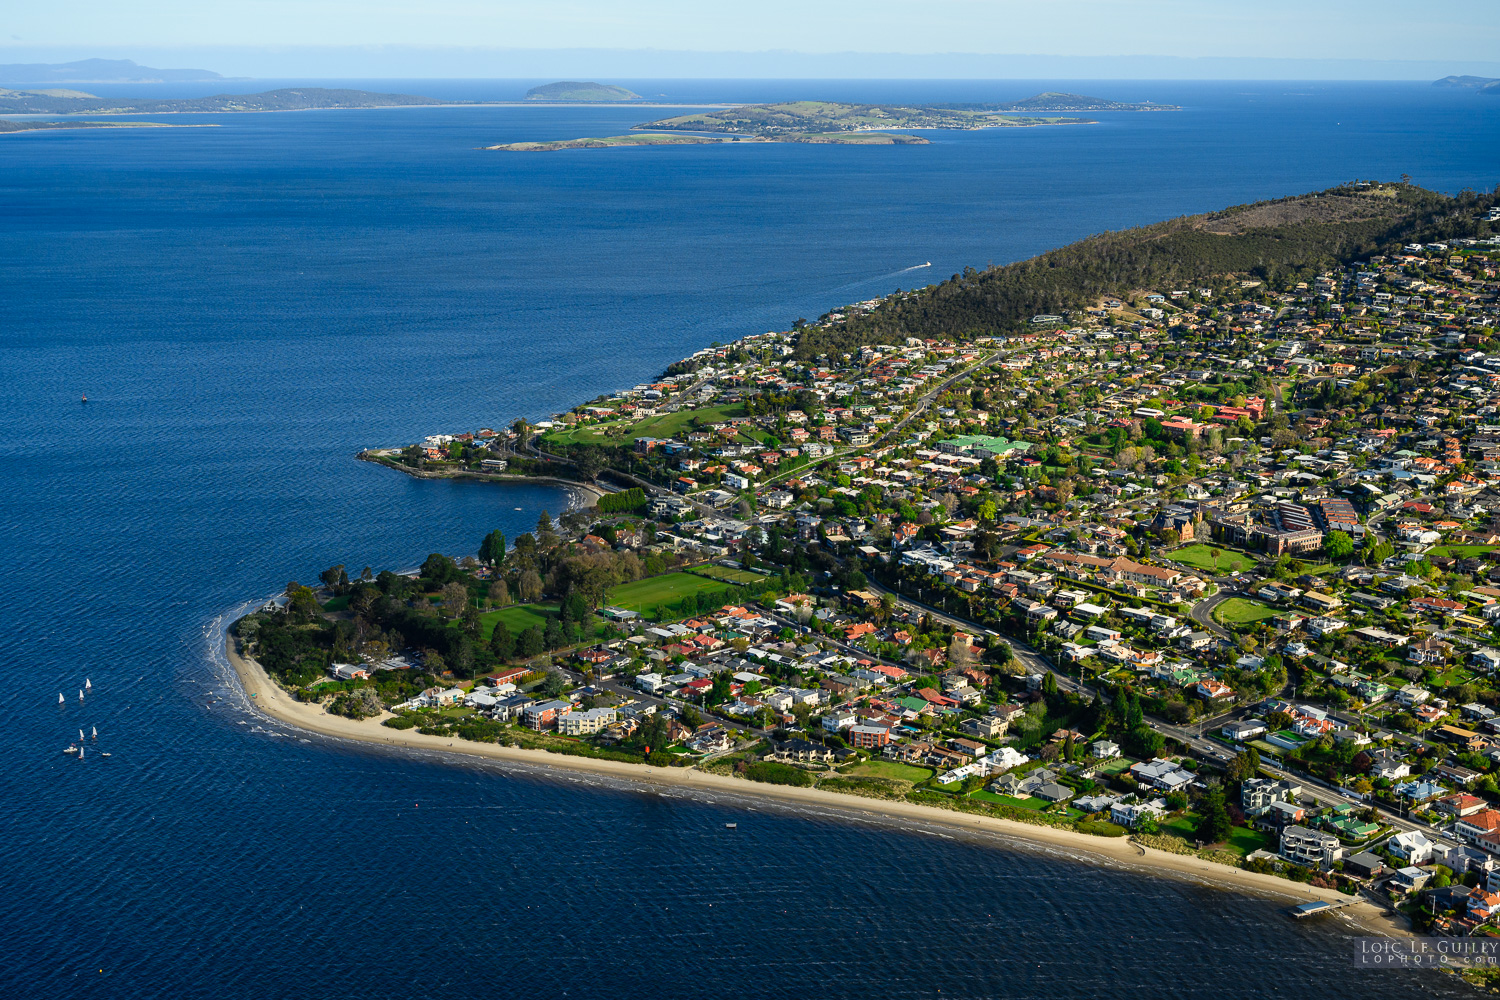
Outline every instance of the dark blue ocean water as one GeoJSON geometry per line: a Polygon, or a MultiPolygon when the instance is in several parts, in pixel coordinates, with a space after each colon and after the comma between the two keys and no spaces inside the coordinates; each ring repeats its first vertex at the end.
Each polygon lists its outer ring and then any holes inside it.
{"type": "MultiPolygon", "coordinates": [[[[0,522],[8,572],[0,610],[0,847],[0,997],[868,996],[945,997],[1296,995],[1400,997],[1446,985],[1389,973],[1352,975],[1339,925],[1293,926],[1275,903],[1092,867],[1064,858],[738,803],[705,803],[551,777],[309,741],[246,715],[211,654],[226,611],[330,565],[409,566],[432,550],[465,553],[493,526],[513,535],[568,501],[560,490],[417,482],[353,461],[356,449],[549,412],[654,374],[683,353],[974,265],[1017,259],[1095,231],[1358,179],[1402,174],[1445,191],[1500,182],[1500,101],[1408,85],[1123,84],[1105,95],[1184,104],[1183,113],[1107,116],[1100,126],[937,135],[928,147],[746,146],[516,155],[475,150],[500,141],[617,133],[643,116],[632,108],[460,108],[192,117],[209,128],[0,136],[0,522]],[[97,725],[109,760],[61,755],[79,728],[97,725]]],[[[864,100],[981,100],[1020,96],[1056,84],[672,83],[685,101],[817,96],[864,100]]],[[[439,96],[510,96],[505,83],[422,87],[439,96]]]]}

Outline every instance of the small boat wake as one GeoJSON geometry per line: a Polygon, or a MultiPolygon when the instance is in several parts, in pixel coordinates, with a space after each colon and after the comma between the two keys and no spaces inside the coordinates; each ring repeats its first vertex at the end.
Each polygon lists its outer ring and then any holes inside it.
{"type": "Polygon", "coordinates": [[[884,281],[915,271],[932,267],[932,262],[928,261],[921,264],[908,267],[874,277],[863,279],[842,285],[831,291],[835,293],[877,282],[884,281]]]}

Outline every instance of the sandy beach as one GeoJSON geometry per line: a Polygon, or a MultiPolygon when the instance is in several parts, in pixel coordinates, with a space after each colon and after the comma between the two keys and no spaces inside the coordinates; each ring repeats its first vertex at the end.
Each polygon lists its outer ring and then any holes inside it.
{"type": "MultiPolygon", "coordinates": [[[[274,682],[254,659],[237,653],[233,636],[226,636],[225,653],[252,705],[258,712],[289,726],[335,738],[521,764],[561,771],[585,772],[648,786],[759,798],[847,813],[865,820],[906,820],[1063,850],[1086,864],[1091,857],[1109,866],[1144,873],[1176,877],[1204,885],[1274,897],[1289,906],[1318,899],[1341,902],[1348,898],[1334,890],[1317,888],[1222,865],[1193,856],[1179,855],[1139,846],[1124,838],[1107,838],[987,816],[979,816],[905,802],[866,799],[819,789],[765,784],[686,768],[661,768],[429,736],[410,730],[394,730],[380,725],[380,719],[358,721],[328,714],[319,706],[296,701],[274,682]]],[[[1363,933],[1408,936],[1404,919],[1385,917],[1384,910],[1363,900],[1323,919],[1346,921],[1363,933]]]]}

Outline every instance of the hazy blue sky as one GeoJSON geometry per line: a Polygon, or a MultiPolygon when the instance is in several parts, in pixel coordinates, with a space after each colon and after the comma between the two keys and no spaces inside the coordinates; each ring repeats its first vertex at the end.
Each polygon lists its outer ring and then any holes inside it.
{"type": "Polygon", "coordinates": [[[751,0],[729,4],[700,0],[151,0],[49,0],[8,4],[0,41],[9,57],[28,47],[147,47],[403,45],[557,49],[788,50],[804,52],[983,53],[1206,56],[1434,60],[1494,60],[1500,49],[1500,3],[1495,0],[953,0],[751,0]]]}

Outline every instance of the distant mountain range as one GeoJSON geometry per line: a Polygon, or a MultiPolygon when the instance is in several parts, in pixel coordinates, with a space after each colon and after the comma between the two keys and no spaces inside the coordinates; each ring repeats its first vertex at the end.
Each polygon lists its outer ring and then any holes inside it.
{"type": "Polygon", "coordinates": [[[641,96],[622,87],[597,83],[564,81],[535,87],[527,91],[525,99],[529,101],[589,102],[615,102],[641,100],[641,96]]]}
{"type": "Polygon", "coordinates": [[[1472,89],[1485,94],[1500,94],[1500,79],[1471,76],[1462,76],[1452,75],[1433,82],[1433,86],[1460,89],[1472,89]]]}
{"type": "Polygon", "coordinates": [[[0,90],[0,114],[132,114],[254,112],[323,109],[346,109],[433,105],[455,103],[420,96],[375,93],[357,90],[314,88],[290,88],[249,95],[224,94],[201,98],[173,99],[102,98],[77,92],[54,92],[0,90]]]}
{"type": "Polygon", "coordinates": [[[57,64],[0,64],[0,85],[156,83],[171,82],[202,82],[223,79],[220,74],[200,69],[163,69],[141,66],[130,60],[87,59],[73,62],[57,64]]]}

